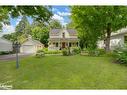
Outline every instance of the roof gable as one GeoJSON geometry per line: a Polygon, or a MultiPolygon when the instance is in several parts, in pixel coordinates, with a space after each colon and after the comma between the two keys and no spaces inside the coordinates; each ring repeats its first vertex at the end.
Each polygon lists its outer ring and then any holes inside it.
{"type": "Polygon", "coordinates": [[[32,39],[28,39],[30,40],[26,40],[22,45],[43,45],[40,41],[32,39]]]}
{"type": "Polygon", "coordinates": [[[65,30],[68,32],[69,36],[77,36],[77,34],[76,30],[72,29],[52,29],[49,34],[51,36],[59,36],[61,32],[63,32],[65,30]]]}

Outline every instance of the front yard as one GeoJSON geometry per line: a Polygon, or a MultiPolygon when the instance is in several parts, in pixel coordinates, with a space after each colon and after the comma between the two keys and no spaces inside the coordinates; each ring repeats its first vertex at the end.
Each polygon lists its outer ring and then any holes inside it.
{"type": "Polygon", "coordinates": [[[75,56],[47,56],[42,58],[28,57],[21,60],[20,61],[20,68],[18,69],[15,68],[15,62],[13,61],[7,62],[1,61],[0,64],[0,83],[2,83],[9,82],[6,84],[14,86],[13,87],[13,89],[127,89],[127,67],[119,64],[111,63],[112,61],[110,57],[89,57],[77,55],[75,56]]]}

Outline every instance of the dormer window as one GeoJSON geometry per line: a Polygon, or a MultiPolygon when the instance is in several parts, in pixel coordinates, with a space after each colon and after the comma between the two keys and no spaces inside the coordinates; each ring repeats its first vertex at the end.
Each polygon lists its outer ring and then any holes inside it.
{"type": "Polygon", "coordinates": [[[65,33],[62,34],[63,38],[65,38],[65,33]]]}

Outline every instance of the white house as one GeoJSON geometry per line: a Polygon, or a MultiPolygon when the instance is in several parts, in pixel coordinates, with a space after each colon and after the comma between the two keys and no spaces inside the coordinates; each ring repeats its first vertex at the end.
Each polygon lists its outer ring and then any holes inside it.
{"type": "MultiPolygon", "coordinates": [[[[110,43],[110,49],[112,50],[116,48],[116,47],[123,46],[126,42],[127,44],[127,28],[124,28],[120,30],[115,33],[113,33],[111,34],[110,43]]],[[[104,46],[104,41],[102,40],[100,41],[98,41],[98,47],[100,48],[104,48],[105,44],[104,46]]]]}
{"type": "Polygon", "coordinates": [[[35,53],[39,50],[43,48],[44,46],[40,41],[32,39],[33,38],[29,37],[28,40],[23,43],[20,48],[20,52],[23,53],[35,53]]]}
{"type": "Polygon", "coordinates": [[[80,44],[79,43],[78,44],[79,40],[77,36],[77,32],[73,29],[52,29],[49,33],[49,41],[48,46],[49,44],[48,49],[49,50],[58,50],[68,47],[76,47],[80,44]]]}
{"type": "Polygon", "coordinates": [[[0,38],[0,51],[12,51],[13,49],[13,45],[12,47],[13,43],[12,42],[8,40],[1,37],[0,38]]]}

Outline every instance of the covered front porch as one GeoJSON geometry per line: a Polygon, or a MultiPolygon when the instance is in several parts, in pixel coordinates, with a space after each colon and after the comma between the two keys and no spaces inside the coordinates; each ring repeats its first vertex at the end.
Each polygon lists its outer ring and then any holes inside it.
{"type": "Polygon", "coordinates": [[[79,45],[79,41],[77,40],[56,40],[58,41],[54,40],[50,40],[49,43],[49,50],[60,50],[64,48],[71,47],[78,47],[79,45]]]}

